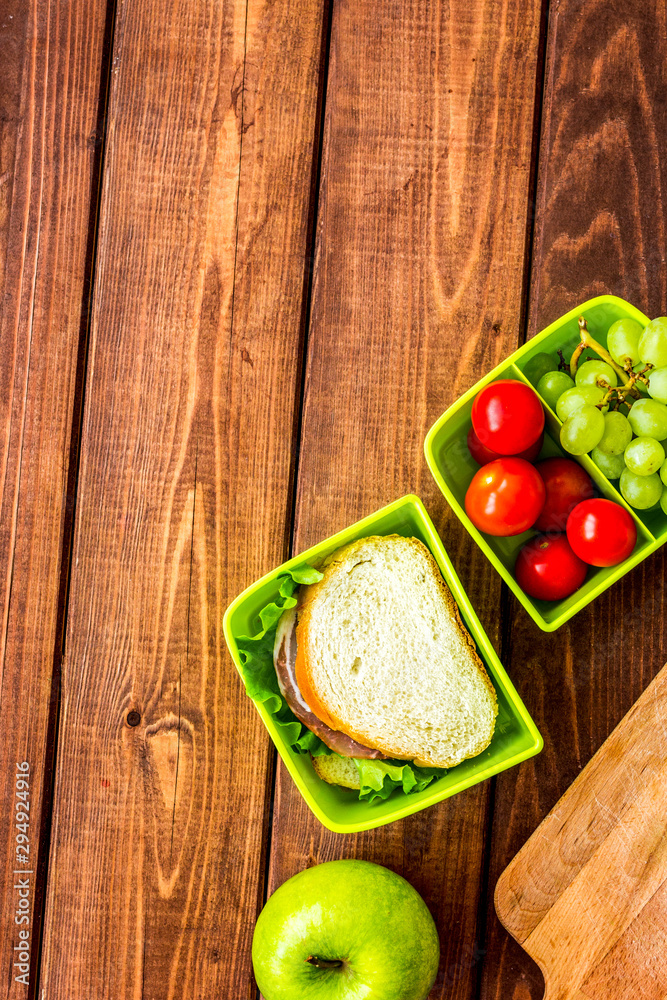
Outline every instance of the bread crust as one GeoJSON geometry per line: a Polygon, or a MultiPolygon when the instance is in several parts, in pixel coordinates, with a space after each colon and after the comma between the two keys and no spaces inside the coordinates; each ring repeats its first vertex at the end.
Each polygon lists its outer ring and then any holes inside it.
{"type": "Polygon", "coordinates": [[[462,758],[435,761],[416,757],[407,757],[403,748],[393,745],[389,739],[371,739],[369,734],[357,731],[351,725],[331,711],[320,696],[313,678],[313,672],[309,657],[310,642],[309,636],[312,625],[312,608],[319,595],[325,589],[341,563],[348,559],[355,549],[374,541],[384,545],[385,540],[399,538],[411,544],[427,557],[427,565],[438,587],[451,618],[469,650],[470,655],[491,697],[495,709],[494,720],[498,709],[495,689],[477,652],[475,645],[462,620],[458,607],[441,574],[436,562],[427,547],[418,538],[391,535],[387,536],[369,536],[351,543],[339,549],[326,559],[322,567],[323,579],[317,583],[303,588],[301,592],[297,631],[297,657],[295,671],[297,682],[304,697],[316,715],[330,727],[346,734],[358,742],[381,751],[388,756],[397,759],[409,759],[419,766],[451,767],[466,759],[482,752],[489,744],[493,734],[493,728],[488,739],[482,738],[479,744],[462,758]]]}

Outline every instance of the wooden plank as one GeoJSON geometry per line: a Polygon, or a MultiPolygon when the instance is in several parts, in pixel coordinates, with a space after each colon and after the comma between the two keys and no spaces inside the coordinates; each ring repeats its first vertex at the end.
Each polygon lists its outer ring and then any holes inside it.
{"type": "MultiPolygon", "coordinates": [[[[311,327],[309,334],[294,550],[299,551],[410,490],[423,496],[476,608],[499,646],[499,579],[449,511],[425,467],[422,446],[427,427],[462,392],[517,345],[519,336],[541,5],[499,0],[451,3],[392,0],[382,5],[342,0],[334,6],[311,327]]],[[[484,849],[489,783],[394,825],[354,837],[331,835],[312,817],[281,765],[277,781],[269,890],[309,864],[337,857],[359,856],[385,864],[406,876],[426,898],[442,932],[442,962],[433,997],[475,997],[483,945],[478,909],[484,890],[484,849]]]]}
{"type": "MultiPolygon", "coordinates": [[[[566,310],[603,291],[623,296],[653,317],[667,312],[667,281],[664,192],[667,187],[667,169],[659,153],[667,138],[667,109],[663,97],[663,67],[667,51],[667,34],[663,9],[636,1],[586,5],[574,0],[562,0],[550,10],[528,332],[534,334],[566,310]]],[[[510,775],[498,779],[491,864],[492,883],[641,693],[663,663],[667,632],[664,614],[665,554],[660,550],[564,627],[549,637],[541,635],[523,612],[515,607],[511,630],[510,672],[545,738],[545,749],[517,784],[510,775]]],[[[490,910],[488,955],[482,996],[500,1000],[542,998],[542,976],[498,924],[490,910]]]]}
{"type": "Polygon", "coordinates": [[[665,169],[662,153],[667,127],[667,110],[664,105],[662,64],[667,44],[665,12],[658,6],[631,0],[627,3],[613,0],[589,8],[577,0],[568,0],[551,8],[550,12],[534,248],[529,325],[530,334],[535,334],[553,319],[593,295],[612,292],[625,298],[653,317],[662,314],[667,300],[667,262],[665,258],[665,169]]]}
{"type": "Polygon", "coordinates": [[[100,107],[107,0],[74,0],[66,4],[5,0],[0,21],[0,276],[3,291],[0,303],[0,713],[0,797],[4,805],[0,817],[0,966],[0,999],[27,996],[26,979],[34,986],[47,850],[40,850],[50,807],[50,739],[56,721],[59,659],[63,626],[62,615],[71,530],[80,395],[78,381],[85,345],[91,241],[99,168],[100,107]]]}
{"type": "Polygon", "coordinates": [[[290,482],[317,111],[323,16],[320,0],[155,1],[148,4],[119,5],[115,33],[111,103],[83,437],[77,525],[68,624],[51,868],[41,987],[46,997],[150,998],[252,996],[249,942],[263,887],[262,849],[267,819],[265,800],[272,764],[269,740],[224,650],[221,615],[232,596],[285,557],[289,527],[290,482]]]}

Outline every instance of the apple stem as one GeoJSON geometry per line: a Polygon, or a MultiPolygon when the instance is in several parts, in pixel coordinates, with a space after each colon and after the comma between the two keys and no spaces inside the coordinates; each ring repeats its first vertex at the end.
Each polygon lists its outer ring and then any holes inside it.
{"type": "Polygon", "coordinates": [[[340,960],[331,960],[325,959],[315,956],[310,956],[306,961],[317,968],[324,969],[340,968],[344,963],[340,960]]]}

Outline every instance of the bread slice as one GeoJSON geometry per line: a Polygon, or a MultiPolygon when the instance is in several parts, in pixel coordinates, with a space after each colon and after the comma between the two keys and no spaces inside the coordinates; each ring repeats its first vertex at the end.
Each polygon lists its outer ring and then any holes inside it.
{"type": "Polygon", "coordinates": [[[319,756],[313,758],[313,766],[315,771],[321,779],[331,784],[336,784],[344,787],[358,790],[361,786],[358,768],[352,758],[343,757],[335,753],[329,756],[319,756]]]}
{"type": "Polygon", "coordinates": [[[337,551],[325,563],[321,582],[302,589],[297,628],[296,680],[307,704],[327,725],[394,758],[412,760],[421,766],[451,767],[482,752],[491,741],[498,709],[495,692],[432,555],[418,539],[394,535],[363,538],[337,551]]]}

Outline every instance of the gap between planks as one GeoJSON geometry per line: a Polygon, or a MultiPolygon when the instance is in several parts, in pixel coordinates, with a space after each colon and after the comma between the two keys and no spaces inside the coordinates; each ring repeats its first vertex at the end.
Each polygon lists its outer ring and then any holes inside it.
{"type": "MultiPolygon", "coordinates": [[[[543,0],[539,31],[539,43],[535,74],[535,94],[533,118],[533,130],[526,218],[526,238],[519,332],[517,348],[526,343],[535,232],[537,216],[536,196],[538,181],[542,125],[542,113],[546,79],[547,62],[546,57],[550,0],[543,0]]],[[[484,847],[482,890],[478,909],[482,957],[477,969],[476,998],[482,1000],[484,984],[484,970],[489,920],[493,908],[494,888],[489,885],[492,875],[492,844],[496,801],[497,779],[494,775],[490,780],[490,789],[484,847]]],[[[514,599],[507,584],[503,581],[501,585],[500,618],[500,660],[511,675],[512,629],[514,599]]]]}
{"type": "MultiPolygon", "coordinates": [[[[285,559],[291,558],[293,553],[296,513],[296,501],[305,388],[305,377],[315,264],[314,254],[317,228],[324,136],[324,123],[331,40],[334,0],[326,0],[323,12],[322,39],[319,74],[314,150],[312,166],[307,245],[304,267],[300,340],[297,380],[299,390],[298,403],[294,410],[294,421],[292,455],[292,467],[290,471],[290,492],[288,500],[286,523],[289,541],[285,559]]],[[[272,843],[273,821],[277,774],[277,749],[271,748],[271,763],[267,773],[265,807],[265,832],[262,844],[257,916],[267,901],[269,885],[269,865],[272,843]]],[[[255,996],[261,997],[258,989],[255,996]]]]}
{"type": "Polygon", "coordinates": [[[97,243],[106,139],[116,6],[116,0],[108,0],[107,5],[100,68],[97,117],[93,136],[95,147],[92,172],[90,205],[79,337],[77,351],[72,419],[58,590],[51,690],[45,748],[42,802],[38,836],[36,875],[33,905],[33,931],[27,1000],[36,1000],[39,996],[44,917],[49,865],[55,775],[57,762],[62,664],[65,653],[65,642],[81,446],[81,434],[85,396],[87,363],[97,251],[97,243]]]}

